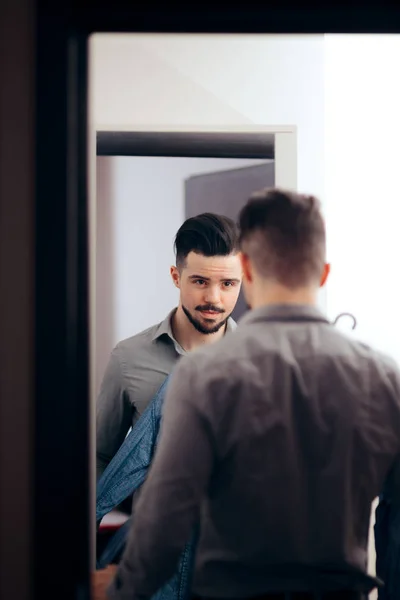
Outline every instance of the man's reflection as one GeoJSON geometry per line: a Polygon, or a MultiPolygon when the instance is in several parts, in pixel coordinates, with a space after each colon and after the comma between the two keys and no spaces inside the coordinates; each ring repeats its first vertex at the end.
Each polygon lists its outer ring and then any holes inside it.
{"type": "Polygon", "coordinates": [[[230,218],[209,213],[204,213],[186,220],[178,231],[175,238],[176,266],[171,267],[172,282],[180,291],[179,304],[166,317],[163,321],[136,335],[120,342],[113,350],[103,379],[97,405],[96,437],[97,479],[101,476],[122,443],[131,427],[142,414],[180,357],[200,346],[215,342],[223,337],[226,332],[234,329],[235,323],[230,317],[238,298],[241,281],[241,266],[238,254],[238,235],[236,226],[230,218]]]}

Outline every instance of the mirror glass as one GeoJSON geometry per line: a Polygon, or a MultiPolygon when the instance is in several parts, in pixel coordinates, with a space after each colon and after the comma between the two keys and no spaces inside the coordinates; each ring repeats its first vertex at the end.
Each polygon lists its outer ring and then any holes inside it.
{"type": "MultiPolygon", "coordinates": [[[[99,132],[231,132],[272,133],[275,153],[269,158],[190,156],[152,156],[93,156],[93,169],[96,173],[92,205],[95,227],[92,233],[92,261],[96,273],[93,285],[93,407],[97,400],[112,350],[118,343],[160,323],[179,302],[179,291],[171,279],[170,267],[176,263],[173,249],[174,235],[187,217],[211,210],[236,219],[242,193],[247,195],[247,185],[258,187],[260,182],[290,187],[319,196],[327,219],[328,257],[332,267],[330,280],[319,301],[332,322],[339,313],[350,312],[358,319],[354,336],[400,359],[398,340],[400,332],[400,288],[396,258],[400,253],[400,238],[397,231],[400,204],[397,199],[400,125],[400,84],[397,75],[400,52],[400,35],[121,35],[95,34],[90,40],[90,112],[92,133],[99,132]]],[[[135,386],[115,385],[123,417],[126,429],[126,411],[135,386]]],[[[109,516],[103,532],[118,527],[129,512],[127,506],[109,516]]],[[[140,398],[143,408],[167,369],[164,362],[160,373],[140,398]]],[[[148,378],[146,361],[141,365],[142,379],[148,378]]],[[[247,309],[241,296],[238,313],[247,309]]],[[[128,431],[121,430],[116,446],[128,431]]],[[[373,547],[368,558],[373,569],[373,547]]]]}

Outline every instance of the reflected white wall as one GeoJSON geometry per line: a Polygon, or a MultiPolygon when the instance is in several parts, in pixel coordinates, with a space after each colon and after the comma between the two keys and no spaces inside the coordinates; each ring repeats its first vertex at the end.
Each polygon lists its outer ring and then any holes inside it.
{"type": "Polygon", "coordinates": [[[329,240],[329,256],[332,263],[332,271],[327,293],[328,310],[331,317],[344,310],[353,311],[358,321],[356,336],[392,355],[400,362],[400,279],[399,275],[400,239],[400,82],[399,73],[400,51],[400,35],[326,35],[325,40],[325,209],[327,216],[329,240]]]}

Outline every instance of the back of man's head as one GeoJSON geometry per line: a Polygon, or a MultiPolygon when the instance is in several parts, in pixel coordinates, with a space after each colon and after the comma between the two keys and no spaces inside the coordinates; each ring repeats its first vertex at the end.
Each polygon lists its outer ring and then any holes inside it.
{"type": "Polygon", "coordinates": [[[227,256],[238,252],[239,248],[238,230],[233,220],[227,217],[211,213],[204,213],[188,219],[184,222],[176,234],[175,241],[176,264],[178,268],[184,267],[187,256],[192,252],[208,257],[217,256],[227,256]]]}
{"type": "Polygon", "coordinates": [[[325,227],[319,202],[315,197],[278,189],[267,189],[253,194],[241,212],[239,220],[241,249],[250,259],[260,279],[270,280],[291,290],[320,284],[326,257],[326,246],[325,227]]]}

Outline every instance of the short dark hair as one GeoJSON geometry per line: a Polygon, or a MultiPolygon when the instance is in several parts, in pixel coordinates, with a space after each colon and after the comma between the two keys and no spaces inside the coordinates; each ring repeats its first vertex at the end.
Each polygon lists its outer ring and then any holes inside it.
{"type": "Polygon", "coordinates": [[[318,282],[321,276],[326,257],[326,237],[320,202],[314,196],[278,189],[265,189],[252,195],[240,214],[239,220],[241,249],[250,257],[259,276],[273,279],[288,288],[294,289],[318,282]]]}
{"type": "Polygon", "coordinates": [[[234,221],[228,217],[212,213],[202,213],[185,221],[179,229],[175,237],[174,248],[176,256],[176,263],[178,267],[184,266],[186,258],[191,251],[208,257],[213,256],[226,256],[239,251],[239,240],[238,229],[234,221]]]}

